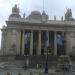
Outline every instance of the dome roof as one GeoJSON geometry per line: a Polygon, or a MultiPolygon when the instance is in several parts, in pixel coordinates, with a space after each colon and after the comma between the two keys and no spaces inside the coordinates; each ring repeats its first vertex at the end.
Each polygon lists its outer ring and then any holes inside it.
{"type": "Polygon", "coordinates": [[[42,14],[38,11],[33,11],[32,10],[31,15],[40,15],[42,14]]]}
{"type": "Polygon", "coordinates": [[[26,18],[29,19],[41,19],[41,15],[42,16],[40,12],[38,11],[32,11],[31,14],[26,18]]]}

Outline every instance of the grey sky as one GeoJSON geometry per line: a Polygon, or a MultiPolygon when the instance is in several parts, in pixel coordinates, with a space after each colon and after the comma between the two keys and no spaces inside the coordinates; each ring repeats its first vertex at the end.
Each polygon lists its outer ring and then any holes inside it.
{"type": "MultiPolygon", "coordinates": [[[[9,15],[11,14],[11,10],[14,5],[14,4],[18,4],[19,9],[20,7],[20,13],[22,17],[23,13],[25,13],[27,15],[31,13],[31,11],[37,10],[41,12],[42,14],[43,8],[43,0],[0,0],[0,27],[1,29],[4,24],[5,26],[5,21],[7,20],[9,15]]],[[[71,8],[73,13],[73,17],[75,17],[75,0],[44,0],[44,9],[49,16],[51,20],[52,19],[54,18],[54,14],[56,16],[58,20],[60,20],[62,15],[63,17],[65,12],[66,12],[66,8],[71,8]]],[[[1,35],[0,37],[1,39],[1,35]]]]}
{"type": "MultiPolygon", "coordinates": [[[[0,0],[0,25],[1,27],[4,23],[5,25],[5,20],[7,19],[11,12],[11,10],[14,5],[14,4],[18,4],[18,6],[20,9],[20,13],[22,16],[24,12],[26,15],[30,14],[31,11],[37,10],[41,12],[43,11],[43,0],[0,0]]],[[[75,8],[74,10],[75,4],[75,0],[44,0],[44,8],[46,9],[44,9],[49,16],[51,20],[52,18],[53,20],[54,15],[56,15],[57,19],[60,20],[61,16],[64,16],[65,11],[66,13],[66,8],[71,8],[73,13],[73,17],[75,17],[75,8]]]]}

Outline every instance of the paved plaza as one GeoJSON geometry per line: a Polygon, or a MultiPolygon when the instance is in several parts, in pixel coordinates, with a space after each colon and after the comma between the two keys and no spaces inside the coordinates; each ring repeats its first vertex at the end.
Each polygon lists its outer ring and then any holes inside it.
{"type": "MultiPolygon", "coordinates": [[[[41,75],[39,74],[44,75],[45,75],[44,70],[45,69],[31,69],[25,70],[22,68],[17,68],[13,69],[6,69],[8,70],[4,69],[0,69],[0,75],[7,75],[9,73],[11,75],[20,75],[18,74],[27,75],[32,75],[30,74],[35,75],[41,75]]],[[[53,70],[49,69],[49,71],[47,75],[75,75],[75,72],[66,73],[62,72],[55,72],[55,70],[53,70]]]]}
{"type": "MultiPolygon", "coordinates": [[[[28,68],[28,69],[24,70],[23,65],[24,65],[24,62],[23,61],[20,62],[20,61],[16,61],[16,63],[15,63],[15,61],[11,63],[10,62],[0,62],[0,75],[7,75],[10,74],[10,75],[20,75],[21,74],[21,75],[45,75],[45,73],[44,73],[44,68],[39,68],[37,69],[37,68],[34,68],[32,69],[32,68],[28,68]],[[7,66],[9,66],[7,67],[7,66]],[[18,62],[18,63],[17,62],[18,62]],[[16,64],[17,63],[17,64],[16,64]],[[18,66],[19,65],[19,66],[18,66]]],[[[56,67],[55,68],[49,68],[48,73],[47,75],[75,75],[75,72],[56,72],[56,67]]],[[[73,66],[74,66],[74,62],[73,62],[73,66]]]]}

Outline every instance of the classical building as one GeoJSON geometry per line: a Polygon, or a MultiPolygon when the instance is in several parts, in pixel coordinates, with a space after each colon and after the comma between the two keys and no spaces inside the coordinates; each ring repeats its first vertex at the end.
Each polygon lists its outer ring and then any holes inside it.
{"type": "Polygon", "coordinates": [[[19,10],[19,9],[16,4],[12,9],[12,13],[10,14],[9,18],[6,22],[7,26],[3,26],[2,31],[2,40],[1,47],[3,54],[1,55],[45,55],[48,50],[48,54],[57,56],[65,54],[68,54],[74,50],[75,46],[75,22],[73,18],[72,19],[72,14],[71,9],[67,9],[67,11],[65,15],[65,20],[63,20],[63,16],[59,22],[54,15],[54,20],[50,20],[48,19],[48,15],[47,15],[44,10],[42,14],[38,11],[32,11],[30,15],[26,17],[25,18],[25,13],[22,18],[20,15],[19,10]]]}

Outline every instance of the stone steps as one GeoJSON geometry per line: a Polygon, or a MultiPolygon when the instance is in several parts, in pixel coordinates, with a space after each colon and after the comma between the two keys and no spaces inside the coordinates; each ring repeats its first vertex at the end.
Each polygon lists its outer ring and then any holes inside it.
{"type": "MultiPolygon", "coordinates": [[[[18,59],[11,60],[9,61],[7,59],[6,63],[8,61],[8,63],[5,65],[11,67],[15,66],[13,67],[17,66],[15,67],[22,67],[27,64],[26,63],[26,62],[29,57],[29,68],[36,68],[37,67],[37,63],[38,64],[40,68],[44,68],[45,66],[46,60],[46,56],[18,56],[17,55],[18,59]],[[12,62],[13,62],[13,63],[12,64],[12,62]],[[10,66],[9,65],[10,63],[10,66]]],[[[56,66],[57,60],[58,59],[54,56],[48,56],[48,67],[51,68],[54,66],[56,66]]]]}

